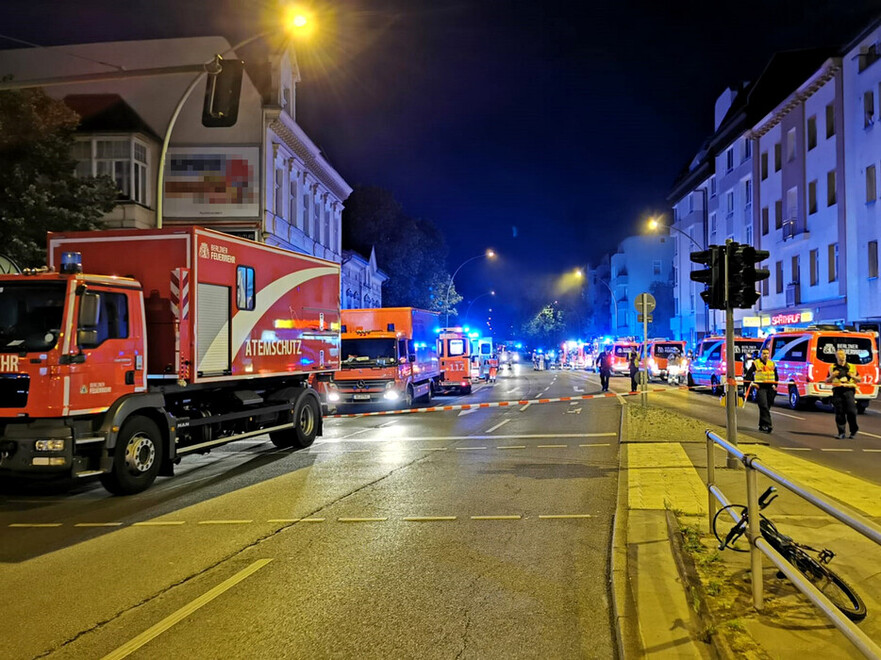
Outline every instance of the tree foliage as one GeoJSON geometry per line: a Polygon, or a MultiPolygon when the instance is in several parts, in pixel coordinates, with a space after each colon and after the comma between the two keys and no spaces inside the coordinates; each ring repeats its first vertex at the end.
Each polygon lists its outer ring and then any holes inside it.
{"type": "Polygon", "coordinates": [[[523,332],[530,341],[541,344],[548,345],[561,341],[566,330],[565,313],[551,305],[546,305],[529,321],[523,326],[523,332]]]}
{"type": "MultiPolygon", "coordinates": [[[[378,187],[357,186],[346,202],[342,220],[344,246],[366,255],[375,247],[378,266],[390,277],[383,290],[383,304],[387,306],[415,306],[444,313],[449,275],[444,266],[447,253],[446,241],[436,226],[430,221],[408,216],[391,192],[378,187]]],[[[452,287],[450,294],[450,306],[454,307],[462,299],[452,287]]]]}
{"type": "Polygon", "coordinates": [[[29,90],[0,92],[0,235],[0,251],[11,257],[22,266],[36,266],[45,264],[46,236],[47,231],[93,230],[100,227],[102,215],[112,209],[117,199],[117,188],[109,177],[78,178],[74,176],[75,162],[70,154],[79,117],[61,101],[50,97],[37,88],[29,90]]]}

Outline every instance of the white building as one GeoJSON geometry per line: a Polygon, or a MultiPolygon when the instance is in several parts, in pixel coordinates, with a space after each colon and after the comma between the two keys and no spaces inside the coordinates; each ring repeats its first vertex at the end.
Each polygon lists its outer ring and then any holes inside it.
{"type": "Polygon", "coordinates": [[[881,60],[881,19],[874,22],[847,47],[842,57],[844,110],[843,143],[845,155],[845,176],[847,183],[844,191],[847,213],[846,242],[846,263],[841,266],[842,273],[846,273],[847,320],[876,325],[881,319],[881,285],[879,281],[878,245],[881,238],[881,210],[879,206],[879,174],[881,170],[881,60]]]}
{"type": "MultiPolygon", "coordinates": [[[[237,124],[227,128],[206,128],[201,124],[205,84],[200,82],[186,102],[173,130],[165,168],[163,225],[199,224],[339,262],[341,261],[341,208],[352,189],[296,123],[296,85],[300,78],[293,52],[284,49],[245,69],[237,124]]],[[[89,111],[75,151],[79,172],[108,173],[117,181],[122,198],[118,207],[107,216],[110,226],[141,228],[156,227],[156,189],[161,142],[176,105],[196,73],[169,75],[46,87],[47,93],[59,98],[71,97],[71,106],[89,111]]],[[[190,38],[101,43],[0,51],[0,78],[12,74],[17,81],[109,72],[120,66],[127,70],[205,63],[221,52],[232,59],[229,42],[219,36],[190,38]]]]}
{"type": "Polygon", "coordinates": [[[348,250],[344,251],[341,271],[341,305],[343,309],[373,308],[382,307],[382,285],[388,280],[388,276],[377,267],[375,249],[372,249],[368,260],[356,252],[348,250]]]}

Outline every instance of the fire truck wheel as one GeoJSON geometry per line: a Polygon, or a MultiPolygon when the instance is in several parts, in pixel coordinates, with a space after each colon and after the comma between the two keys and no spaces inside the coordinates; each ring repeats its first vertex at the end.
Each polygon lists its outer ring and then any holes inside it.
{"type": "Polygon", "coordinates": [[[403,405],[404,409],[408,409],[412,408],[413,401],[414,397],[414,391],[412,386],[407,386],[406,393],[404,398],[403,405]]]}
{"type": "Polygon", "coordinates": [[[291,420],[293,426],[289,428],[271,432],[270,439],[274,445],[280,448],[304,448],[310,446],[316,437],[320,415],[319,404],[315,401],[314,397],[303,394],[294,402],[294,410],[291,420]]]}
{"type": "Polygon", "coordinates": [[[430,381],[429,387],[427,393],[421,399],[426,403],[431,403],[433,395],[433,381],[430,381]]]}
{"type": "Polygon", "coordinates": [[[117,438],[112,467],[110,472],[101,475],[102,485],[110,492],[116,495],[127,495],[142,492],[152,484],[158,474],[163,457],[164,449],[159,429],[153,421],[145,417],[136,416],[128,419],[123,424],[117,438]]]}
{"type": "Polygon", "coordinates": [[[868,408],[868,404],[865,402],[860,401],[856,402],[856,407],[858,414],[864,414],[868,408]]]}

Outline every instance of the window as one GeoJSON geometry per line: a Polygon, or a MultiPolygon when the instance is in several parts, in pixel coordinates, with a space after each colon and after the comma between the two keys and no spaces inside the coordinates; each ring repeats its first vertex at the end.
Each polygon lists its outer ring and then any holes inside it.
{"type": "Polygon", "coordinates": [[[796,132],[794,128],[787,131],[786,142],[786,146],[787,162],[790,162],[794,160],[796,155],[796,132]]]}
{"type": "Polygon", "coordinates": [[[766,180],[768,176],[768,152],[762,152],[760,158],[760,164],[761,180],[766,180]]]}
{"type": "Polygon", "coordinates": [[[274,190],[275,194],[274,198],[275,206],[275,215],[278,217],[282,217],[284,208],[283,199],[283,191],[284,171],[283,167],[277,167],[275,169],[275,179],[274,190]]]}
{"type": "Polygon", "coordinates": [[[774,146],[774,171],[777,172],[781,170],[782,164],[782,157],[781,144],[777,142],[774,146]]]}
{"type": "Polygon", "coordinates": [[[731,172],[734,167],[734,147],[729,147],[726,152],[726,172],[731,172]]]}
{"type": "Polygon", "coordinates": [[[774,339],[771,348],[772,360],[776,361],[797,362],[806,362],[810,337],[804,336],[794,338],[790,337],[782,336],[774,339]]]}
{"type": "Polygon", "coordinates": [[[835,117],[834,104],[829,103],[825,108],[826,120],[826,138],[828,139],[835,135],[835,124],[834,126],[835,117]]]}
{"type": "Polygon", "coordinates": [[[691,193],[688,196],[688,212],[690,213],[694,212],[694,195],[695,194],[691,193]]]}
{"type": "Polygon", "coordinates": [[[796,255],[791,257],[791,282],[797,285],[800,281],[800,255],[796,255]]]}
{"type": "Polygon", "coordinates": [[[877,45],[874,43],[866,47],[861,47],[858,62],[859,73],[862,73],[866,68],[879,59],[880,53],[877,45]]]}
{"type": "Polygon", "coordinates": [[[324,221],[324,229],[323,240],[325,245],[329,248],[333,249],[333,245],[331,239],[331,233],[330,214],[328,209],[324,209],[323,215],[324,221]]]}
{"type": "Polygon", "coordinates": [[[744,185],[744,204],[749,206],[752,202],[752,183],[751,179],[747,179],[743,181],[744,185]]]}
{"type": "Polygon", "coordinates": [[[142,204],[146,204],[147,196],[147,150],[146,145],[134,140],[133,145],[133,189],[131,197],[135,201],[142,204]]]}
{"type": "Polygon", "coordinates": [[[838,280],[838,243],[828,244],[828,282],[834,282],[838,280]]]}
{"type": "Polygon", "coordinates": [[[255,306],[255,295],[254,268],[246,266],[237,266],[236,275],[236,298],[237,308],[241,310],[254,310],[255,306]]]}
{"type": "Polygon", "coordinates": [[[291,179],[289,182],[289,214],[288,218],[291,225],[296,225],[298,218],[296,211],[296,206],[298,193],[296,180],[291,179]]]}
{"type": "Polygon", "coordinates": [[[99,303],[98,324],[93,327],[80,326],[80,329],[94,331],[95,335],[87,342],[80,342],[82,348],[94,348],[101,345],[105,340],[127,338],[129,334],[128,326],[129,322],[127,299],[125,294],[102,291],[95,291],[99,297],[99,303]]]}
{"type": "Polygon", "coordinates": [[[775,265],[776,285],[776,293],[778,294],[782,293],[784,288],[783,275],[783,268],[782,261],[777,261],[775,265]]]}
{"type": "Polygon", "coordinates": [[[314,214],[313,231],[314,233],[313,238],[320,242],[322,241],[320,234],[321,229],[320,220],[320,208],[317,198],[313,204],[314,214]]]}
{"type": "Polygon", "coordinates": [[[819,282],[819,249],[812,249],[810,252],[810,286],[816,286],[819,282]]]}
{"type": "Polygon", "coordinates": [[[761,293],[764,297],[765,296],[769,295],[769,279],[766,279],[761,281],[761,293]]]}
{"type": "Polygon", "coordinates": [[[788,222],[794,223],[798,215],[798,189],[794,187],[787,190],[786,197],[786,217],[788,222]]]}
{"type": "Polygon", "coordinates": [[[657,276],[661,275],[662,266],[662,262],[659,260],[654,260],[653,263],[653,275],[657,276]]]}
{"type": "Polygon", "coordinates": [[[769,234],[769,211],[768,207],[763,207],[761,211],[761,231],[763,236],[769,234]]]}
{"type": "Polygon", "coordinates": [[[711,197],[715,197],[717,193],[716,178],[714,174],[710,179],[710,195],[711,197]]]}
{"type": "MultiPolygon", "coordinates": [[[[119,198],[127,199],[146,205],[147,201],[147,145],[133,138],[96,138],[75,141],[71,154],[77,162],[75,172],[78,177],[107,175],[113,179],[119,191],[119,198]]],[[[175,164],[174,158],[171,163],[172,169],[175,164]]]]}
{"type": "Polygon", "coordinates": [[[751,151],[752,143],[750,139],[746,138],[743,143],[742,156],[742,162],[749,160],[751,156],[751,151]]]}
{"type": "Polygon", "coordinates": [[[729,217],[733,215],[734,211],[734,190],[729,190],[726,194],[726,212],[729,217]]]}
{"type": "Polygon", "coordinates": [[[871,90],[864,92],[863,99],[864,123],[864,128],[869,128],[874,122],[875,107],[874,98],[874,92],[871,90]]]}
{"type": "Polygon", "coordinates": [[[867,166],[865,174],[866,174],[866,202],[871,203],[876,201],[877,197],[876,169],[874,164],[867,166]]]}
{"type": "Polygon", "coordinates": [[[715,235],[717,228],[717,213],[711,213],[709,218],[710,226],[710,230],[711,234],[715,235]]]}
{"type": "Polygon", "coordinates": [[[836,174],[834,170],[832,170],[827,173],[827,206],[833,206],[836,202],[836,174]]]}
{"type": "Polygon", "coordinates": [[[808,213],[813,214],[817,212],[817,181],[815,180],[808,183],[808,213]]]}
{"type": "Polygon", "coordinates": [[[777,200],[775,203],[775,229],[780,230],[783,225],[783,219],[782,200],[777,200]]]}
{"type": "Polygon", "coordinates": [[[310,212],[309,203],[310,199],[308,194],[304,192],[303,199],[303,230],[306,236],[310,237],[312,236],[310,222],[310,212]]]}
{"type": "Polygon", "coordinates": [[[874,279],[878,277],[878,240],[868,242],[868,276],[870,279],[874,279]]]}
{"type": "Polygon", "coordinates": [[[745,241],[747,245],[752,245],[753,241],[753,227],[751,223],[748,223],[745,228],[745,241]]]}
{"type": "Polygon", "coordinates": [[[817,124],[816,117],[815,115],[808,118],[807,123],[807,150],[809,151],[816,147],[817,143],[817,124]]]}

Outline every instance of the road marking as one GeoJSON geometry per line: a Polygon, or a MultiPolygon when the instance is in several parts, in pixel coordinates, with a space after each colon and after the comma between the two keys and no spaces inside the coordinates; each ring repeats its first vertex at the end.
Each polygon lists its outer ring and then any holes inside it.
{"type": "Polygon", "coordinates": [[[504,420],[503,420],[486,431],[486,433],[491,433],[499,428],[504,425],[511,421],[510,419],[506,419],[504,420]]]}
{"type": "Polygon", "coordinates": [[[299,522],[304,523],[321,523],[325,522],[325,518],[313,518],[309,517],[311,518],[304,518],[299,521],[299,522]]]}
{"type": "Polygon", "coordinates": [[[457,450],[485,450],[488,448],[484,446],[480,446],[482,447],[460,447],[454,448],[457,450]]]}
{"type": "Polygon", "coordinates": [[[459,417],[477,412],[478,408],[472,408],[468,409],[465,409],[460,411],[458,415],[458,417],[459,417]]]}
{"type": "Polygon", "coordinates": [[[408,517],[404,517],[403,520],[409,522],[423,522],[446,521],[454,521],[458,518],[455,516],[410,516],[408,517]]]}
{"type": "Polygon", "coordinates": [[[518,449],[524,449],[527,447],[524,445],[517,445],[513,446],[498,446],[495,448],[501,450],[518,449]]]}
{"type": "Polygon", "coordinates": [[[442,448],[420,448],[421,451],[445,451],[448,449],[444,447],[440,447],[442,448]]]}
{"type": "Polygon", "coordinates": [[[825,452],[851,452],[854,450],[851,448],[820,448],[820,451],[825,452]]]}
{"type": "Polygon", "coordinates": [[[231,588],[268,564],[273,559],[260,559],[222,583],[178,610],[155,625],[109,654],[104,656],[103,660],[121,660],[142,647],[167,630],[231,588]]]}
{"type": "Polygon", "coordinates": [[[577,386],[574,386],[574,391],[580,393],[584,393],[585,391],[584,389],[577,386]]]}
{"type": "Polygon", "coordinates": [[[591,447],[606,447],[611,445],[608,443],[592,443],[590,444],[581,444],[578,446],[584,448],[591,447]]]}
{"type": "Polygon", "coordinates": [[[61,527],[63,523],[13,523],[8,525],[11,528],[50,528],[61,527]]]}
{"type": "Polygon", "coordinates": [[[380,425],[379,428],[384,428],[395,424],[399,421],[396,419],[390,421],[380,425]]]}
{"type": "Polygon", "coordinates": [[[346,439],[354,436],[359,434],[375,430],[375,428],[371,427],[372,428],[362,429],[354,432],[341,438],[342,439],[346,439]]]}
{"type": "Polygon", "coordinates": [[[133,526],[177,526],[184,525],[186,521],[144,521],[142,522],[137,522],[133,523],[133,526]]]}
{"type": "Polygon", "coordinates": [[[790,418],[804,421],[807,418],[803,417],[794,415],[788,413],[780,412],[782,411],[771,410],[770,412],[777,415],[781,415],[790,418]]]}
{"type": "Polygon", "coordinates": [[[291,524],[295,523],[300,522],[300,519],[270,519],[266,522],[271,523],[291,524]]]}
{"type": "Polygon", "coordinates": [[[568,445],[564,444],[552,444],[544,445],[540,444],[536,446],[538,447],[536,448],[568,448],[568,445]]]}
{"type": "Polygon", "coordinates": [[[864,452],[871,453],[881,453],[881,449],[863,449],[862,451],[864,452]]]}
{"type": "Polygon", "coordinates": [[[489,515],[483,516],[471,516],[470,519],[473,520],[519,520],[523,517],[519,515],[495,515],[497,516],[489,515]]]}
{"type": "Polygon", "coordinates": [[[202,525],[230,525],[249,524],[253,522],[252,520],[205,520],[201,521],[198,521],[197,524],[202,525]]]}
{"type": "Polygon", "coordinates": [[[104,523],[78,523],[73,526],[76,527],[81,527],[85,528],[98,527],[118,527],[124,524],[121,522],[108,522],[104,523]]]}
{"type": "Polygon", "coordinates": [[[521,413],[527,409],[532,405],[531,402],[528,402],[519,409],[521,413]]]}
{"type": "Polygon", "coordinates": [[[592,514],[550,514],[548,515],[539,515],[538,518],[541,519],[577,519],[592,518],[592,514]]]}
{"type": "MultiPolygon", "coordinates": [[[[786,451],[812,451],[812,448],[804,447],[779,447],[779,449],[786,451]]],[[[721,447],[718,448],[722,449],[721,447]]]]}
{"type": "Polygon", "coordinates": [[[578,407],[580,408],[571,409],[567,411],[566,410],[567,414],[581,414],[582,410],[582,408],[578,407]]]}
{"type": "Polygon", "coordinates": [[[347,518],[339,517],[336,521],[345,523],[380,522],[387,521],[388,517],[362,518],[347,518]]]}
{"type": "Polygon", "coordinates": [[[862,431],[858,431],[858,435],[863,435],[874,438],[879,439],[881,439],[881,435],[877,435],[869,432],[862,431]]]}

